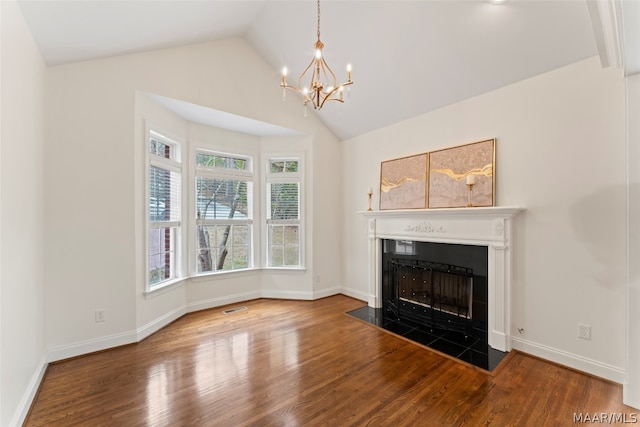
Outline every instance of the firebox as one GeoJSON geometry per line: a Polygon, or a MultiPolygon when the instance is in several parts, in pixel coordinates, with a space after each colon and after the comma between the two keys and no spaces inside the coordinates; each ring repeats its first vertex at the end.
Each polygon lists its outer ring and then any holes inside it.
{"type": "Polygon", "coordinates": [[[399,320],[408,320],[433,328],[450,330],[487,341],[487,248],[480,246],[392,240],[383,240],[382,285],[383,309],[387,316],[399,320]]]}
{"type": "Polygon", "coordinates": [[[395,312],[398,318],[406,317],[428,325],[438,326],[444,329],[458,330],[466,335],[471,333],[473,282],[473,271],[468,268],[419,260],[391,259],[391,281],[394,295],[390,299],[390,309],[395,312]]]}

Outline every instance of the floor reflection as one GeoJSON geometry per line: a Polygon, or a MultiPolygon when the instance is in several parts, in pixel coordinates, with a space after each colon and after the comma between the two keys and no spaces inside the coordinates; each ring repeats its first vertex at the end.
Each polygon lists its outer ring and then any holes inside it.
{"type": "Polygon", "coordinates": [[[249,332],[241,331],[226,337],[218,337],[214,340],[207,340],[198,345],[192,359],[195,373],[195,383],[199,394],[203,395],[229,381],[245,381],[250,374],[248,368],[250,352],[250,337],[249,332]]]}
{"type": "Polygon", "coordinates": [[[289,369],[296,369],[298,366],[298,332],[295,330],[287,330],[285,331],[279,331],[271,334],[269,341],[270,349],[269,355],[271,368],[275,368],[280,369],[284,368],[289,369]]]}
{"type": "Polygon", "coordinates": [[[149,425],[153,425],[159,421],[169,410],[169,406],[170,402],[168,396],[167,390],[168,386],[167,373],[167,368],[166,363],[159,363],[150,367],[147,375],[146,394],[147,421],[149,425]]]}

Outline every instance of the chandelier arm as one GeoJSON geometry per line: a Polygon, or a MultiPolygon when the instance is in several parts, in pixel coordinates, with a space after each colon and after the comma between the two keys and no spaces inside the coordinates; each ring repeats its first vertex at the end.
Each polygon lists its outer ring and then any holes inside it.
{"type": "Polygon", "coordinates": [[[321,109],[323,105],[324,105],[326,101],[337,101],[343,103],[344,103],[344,99],[340,97],[332,97],[336,92],[343,88],[352,84],[352,82],[347,82],[337,86],[325,95],[324,99],[323,99],[318,108],[321,109]]]}
{"type": "Polygon", "coordinates": [[[298,93],[302,95],[303,99],[303,104],[305,104],[308,102],[313,102],[312,98],[301,89],[297,87],[283,83],[279,85],[284,89],[288,89],[298,93]]]}
{"type": "Polygon", "coordinates": [[[322,64],[322,70],[327,78],[329,78],[330,77],[333,82],[333,86],[334,88],[337,84],[337,79],[335,75],[325,60],[323,55],[321,60],[322,64]]]}
{"type": "MultiPolygon", "coordinates": [[[[298,87],[301,88],[303,87],[303,80],[306,74],[309,70],[310,69],[312,69],[316,61],[315,57],[304,70],[300,75],[298,79],[298,87]]],[[[315,75],[315,69],[313,74],[312,72],[311,83],[309,86],[309,90],[311,91],[313,79],[314,73],[315,75]]]]}
{"type": "Polygon", "coordinates": [[[318,108],[319,109],[321,109],[324,105],[326,101],[337,101],[341,103],[344,103],[344,100],[339,98],[335,98],[327,99],[325,98],[322,102],[318,108]]]}

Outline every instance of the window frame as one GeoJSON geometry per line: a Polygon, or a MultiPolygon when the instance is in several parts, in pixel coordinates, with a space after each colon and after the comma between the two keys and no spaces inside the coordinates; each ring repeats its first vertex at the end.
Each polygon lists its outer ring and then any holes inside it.
{"type": "MultiPolygon", "coordinates": [[[[215,275],[234,273],[255,269],[256,263],[255,242],[255,218],[256,188],[254,168],[255,164],[254,156],[244,153],[232,153],[191,142],[190,161],[192,168],[189,203],[190,212],[189,217],[193,224],[190,228],[193,243],[189,244],[190,259],[189,263],[190,267],[191,277],[198,278],[215,275]],[[206,271],[199,272],[198,258],[199,250],[198,227],[203,225],[217,226],[222,225],[244,225],[248,226],[247,247],[247,266],[242,268],[226,269],[206,271]],[[247,218],[197,219],[197,202],[198,194],[197,185],[199,177],[214,179],[226,179],[247,182],[247,218]],[[199,166],[197,160],[197,154],[204,154],[243,160],[247,161],[247,168],[243,170],[224,168],[214,168],[199,166]]],[[[215,260],[211,260],[215,265],[215,260]]]]}
{"type": "Polygon", "coordinates": [[[264,155],[263,192],[264,196],[263,207],[263,217],[261,218],[264,229],[262,236],[264,244],[262,253],[263,265],[265,269],[276,270],[304,270],[306,261],[305,252],[306,233],[305,232],[305,197],[306,193],[304,176],[305,174],[305,165],[303,153],[292,152],[294,153],[272,153],[264,155]],[[298,226],[298,232],[299,260],[298,265],[271,266],[272,255],[270,237],[270,225],[274,224],[294,224],[298,226]],[[271,185],[275,183],[298,183],[299,194],[298,195],[298,220],[274,220],[270,218],[271,185]],[[295,172],[271,172],[271,163],[280,161],[298,161],[298,170],[295,172]]]}
{"type": "Polygon", "coordinates": [[[145,218],[145,236],[144,240],[145,258],[145,294],[155,292],[168,287],[184,279],[184,235],[184,175],[183,152],[185,145],[183,141],[155,126],[146,124],[145,131],[144,147],[145,151],[145,204],[144,208],[145,218]],[[177,185],[178,193],[176,202],[179,207],[179,219],[160,220],[151,220],[150,196],[151,167],[157,168],[178,174],[177,179],[177,185]],[[173,250],[173,259],[170,263],[171,272],[170,277],[155,283],[151,283],[150,261],[151,255],[150,238],[153,229],[166,228],[172,230],[171,243],[173,250]],[[151,139],[157,140],[170,147],[173,158],[165,158],[157,156],[150,152],[151,139]]]}

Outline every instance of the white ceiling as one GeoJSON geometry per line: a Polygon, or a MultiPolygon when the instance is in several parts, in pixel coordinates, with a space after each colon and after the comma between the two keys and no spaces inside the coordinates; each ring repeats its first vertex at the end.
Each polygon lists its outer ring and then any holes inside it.
{"type": "MultiPolygon", "coordinates": [[[[326,105],[318,114],[340,139],[356,136],[563,66],[598,54],[587,6],[585,0],[510,0],[498,6],[485,0],[346,1],[326,0],[321,3],[321,38],[325,45],[325,57],[340,81],[345,78],[344,66],[352,62],[354,84],[345,104],[326,105]]],[[[127,53],[231,37],[244,37],[275,70],[279,71],[284,64],[289,66],[291,79],[299,74],[311,59],[316,35],[316,3],[308,0],[275,1],[209,0],[133,0],[127,1],[61,0],[19,0],[23,14],[47,63],[53,65],[127,53]]]]}

